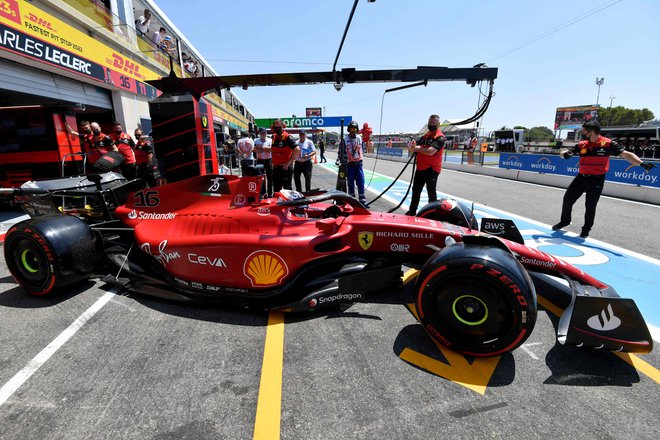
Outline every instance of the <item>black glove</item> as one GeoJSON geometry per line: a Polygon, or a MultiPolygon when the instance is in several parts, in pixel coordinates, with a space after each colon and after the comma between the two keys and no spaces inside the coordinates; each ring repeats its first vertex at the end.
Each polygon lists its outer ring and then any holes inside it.
{"type": "Polygon", "coordinates": [[[648,171],[652,170],[651,169],[656,167],[657,166],[653,163],[649,162],[643,162],[639,165],[643,168],[648,171]]]}
{"type": "Polygon", "coordinates": [[[563,159],[567,159],[573,157],[574,155],[574,153],[572,151],[568,150],[563,153],[560,153],[560,157],[563,159]]]}

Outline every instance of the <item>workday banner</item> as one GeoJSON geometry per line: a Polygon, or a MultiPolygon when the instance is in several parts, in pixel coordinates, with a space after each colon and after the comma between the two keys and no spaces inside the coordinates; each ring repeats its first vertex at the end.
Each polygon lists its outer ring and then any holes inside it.
{"type": "MultiPolygon", "coordinates": [[[[578,165],[579,159],[575,157],[568,159],[562,159],[557,155],[518,154],[514,153],[500,153],[499,166],[501,168],[560,175],[575,176],[578,171],[578,165]]],[[[606,177],[607,181],[660,188],[660,168],[655,168],[648,172],[641,167],[632,165],[625,160],[610,158],[610,168],[606,177]]]]}

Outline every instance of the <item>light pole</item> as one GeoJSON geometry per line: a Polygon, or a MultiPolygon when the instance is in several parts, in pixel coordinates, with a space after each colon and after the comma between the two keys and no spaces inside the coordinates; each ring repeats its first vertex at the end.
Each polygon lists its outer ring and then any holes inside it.
{"type": "Polygon", "coordinates": [[[599,100],[600,91],[600,87],[604,82],[604,78],[598,78],[597,76],[596,81],[596,83],[598,87],[598,92],[596,105],[598,108],[599,100]]]}
{"type": "Polygon", "coordinates": [[[617,97],[610,95],[609,100],[610,98],[610,104],[608,108],[608,116],[607,125],[608,127],[611,119],[611,115],[612,101],[617,97]]]}

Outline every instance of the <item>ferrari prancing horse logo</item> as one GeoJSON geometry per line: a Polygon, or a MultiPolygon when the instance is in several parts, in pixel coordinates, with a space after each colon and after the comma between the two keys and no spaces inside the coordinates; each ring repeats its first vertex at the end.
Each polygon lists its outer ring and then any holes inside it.
{"type": "Polygon", "coordinates": [[[374,236],[373,232],[360,232],[358,235],[358,239],[360,246],[363,250],[366,250],[370,248],[373,243],[374,237],[374,236]]]}

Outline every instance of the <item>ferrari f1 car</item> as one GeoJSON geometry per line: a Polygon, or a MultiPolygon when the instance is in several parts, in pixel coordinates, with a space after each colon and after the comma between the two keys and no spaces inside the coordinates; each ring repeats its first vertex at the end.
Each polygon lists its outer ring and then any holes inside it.
{"type": "Polygon", "coordinates": [[[448,198],[425,206],[416,217],[372,211],[345,193],[337,191],[302,194],[284,189],[273,198],[261,199],[259,193],[263,177],[257,170],[244,177],[214,175],[200,176],[150,189],[142,189],[140,180],[128,181],[113,173],[26,183],[20,188],[0,189],[33,216],[15,225],[7,232],[4,250],[6,264],[18,284],[30,294],[44,295],[99,274],[131,291],[170,299],[214,301],[252,307],[294,312],[309,311],[336,304],[363,301],[383,288],[401,285],[402,266],[420,269],[413,292],[420,322],[431,337],[452,349],[474,356],[494,356],[516,349],[529,337],[537,318],[537,295],[559,295],[565,309],[556,327],[560,343],[618,351],[650,352],[653,340],[633,300],[620,298],[614,289],[558,258],[526,246],[512,220],[482,219],[480,231],[470,207],[448,198]]]}

